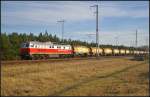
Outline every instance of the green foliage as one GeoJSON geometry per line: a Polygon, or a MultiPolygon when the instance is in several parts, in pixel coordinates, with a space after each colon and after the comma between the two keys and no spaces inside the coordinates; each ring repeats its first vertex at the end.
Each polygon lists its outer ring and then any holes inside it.
{"type": "MultiPolygon", "coordinates": [[[[90,47],[96,47],[96,43],[88,43],[84,41],[85,42],[78,40],[64,39],[63,41],[55,35],[49,34],[48,33],[46,30],[44,33],[40,32],[38,36],[37,34],[37,36],[30,32],[29,34],[23,33],[18,34],[17,32],[9,33],[11,34],[2,33],[1,36],[1,41],[0,45],[1,49],[1,56],[2,54],[1,59],[4,60],[11,60],[18,59],[20,58],[19,53],[20,44],[23,42],[30,41],[37,41],[44,42],[49,41],[59,43],[74,45],[80,45],[90,47]]],[[[115,48],[117,47],[116,46],[108,45],[100,45],[100,47],[105,48],[103,47],[108,47],[115,48]]],[[[117,48],[128,48],[129,47],[119,46],[117,48]]],[[[130,49],[135,49],[132,47],[130,47],[130,49]]]]}
{"type": "Polygon", "coordinates": [[[7,33],[2,33],[1,36],[1,58],[2,60],[9,59],[14,59],[13,54],[13,50],[10,48],[13,47],[11,43],[8,35],[5,34],[7,33]]]}

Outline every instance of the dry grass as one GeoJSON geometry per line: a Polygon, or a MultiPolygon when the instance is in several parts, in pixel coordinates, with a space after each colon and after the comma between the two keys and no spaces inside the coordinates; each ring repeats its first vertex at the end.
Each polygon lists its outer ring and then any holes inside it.
{"type": "Polygon", "coordinates": [[[2,65],[1,72],[1,95],[9,96],[12,95],[14,96],[19,95],[25,96],[26,95],[36,95],[40,96],[45,95],[43,96],[52,95],[82,95],[80,96],[89,95],[101,95],[99,96],[108,95],[137,95],[148,96],[149,85],[148,70],[149,64],[144,62],[145,61],[133,61],[129,60],[126,58],[111,58],[113,59],[105,60],[98,60],[94,59],[88,60],[83,60],[77,61],[77,60],[65,62],[45,63],[38,63],[25,65],[21,64],[21,65],[6,66],[2,65]]]}

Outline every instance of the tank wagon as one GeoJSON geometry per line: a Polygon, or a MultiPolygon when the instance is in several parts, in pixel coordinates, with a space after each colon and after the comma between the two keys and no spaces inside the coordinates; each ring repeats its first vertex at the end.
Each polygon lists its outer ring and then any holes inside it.
{"type": "Polygon", "coordinates": [[[91,47],[91,53],[94,57],[98,52],[99,55],[103,55],[103,49],[102,48],[98,48],[98,49],[95,47],[91,47]]]}
{"type": "Polygon", "coordinates": [[[126,55],[130,55],[130,50],[126,49],[125,52],[126,55]]]}
{"type": "Polygon", "coordinates": [[[89,47],[78,45],[74,46],[76,45],[59,44],[50,42],[45,42],[29,41],[31,42],[26,42],[22,43],[20,49],[20,53],[21,59],[46,59],[54,57],[57,58],[61,57],[65,58],[63,57],[68,57],[83,56],[81,57],[90,56],[96,56],[96,52],[97,53],[101,56],[111,56],[128,55],[140,55],[144,54],[142,55],[149,53],[145,51],[133,50],[125,49],[109,48],[101,48],[100,46],[98,50],[97,47],[89,47]]]}
{"type": "Polygon", "coordinates": [[[90,48],[89,48],[85,46],[72,46],[73,50],[73,54],[79,56],[89,56],[90,54],[90,48]]]}
{"type": "Polygon", "coordinates": [[[110,48],[104,48],[104,55],[109,56],[107,55],[112,55],[113,54],[113,50],[110,48]]]}
{"type": "Polygon", "coordinates": [[[136,50],[134,50],[134,55],[137,55],[138,53],[138,51],[136,50]]]}
{"type": "Polygon", "coordinates": [[[126,53],[125,54],[125,49],[120,49],[120,55],[125,55],[126,53]]]}
{"type": "Polygon", "coordinates": [[[130,55],[134,55],[134,50],[130,50],[130,55]]]}
{"type": "Polygon", "coordinates": [[[114,56],[119,55],[119,49],[113,49],[113,55],[116,55],[114,56]]]}
{"type": "Polygon", "coordinates": [[[144,54],[144,51],[139,51],[139,54],[142,55],[144,54]]]}

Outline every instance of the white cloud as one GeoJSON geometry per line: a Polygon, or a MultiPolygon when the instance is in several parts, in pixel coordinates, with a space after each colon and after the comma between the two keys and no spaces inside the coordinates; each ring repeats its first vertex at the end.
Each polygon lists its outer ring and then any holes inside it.
{"type": "MultiPolygon", "coordinates": [[[[30,2],[24,1],[12,1],[14,2],[8,1],[2,2],[1,18],[2,22],[0,22],[4,25],[19,25],[17,26],[24,25],[33,26],[48,25],[48,26],[52,25],[56,26],[57,24],[57,20],[64,19],[66,19],[66,21],[71,23],[85,21],[90,20],[94,20],[95,22],[95,17],[93,13],[95,9],[90,9],[90,6],[95,4],[98,2],[91,2],[89,1],[85,2],[73,1],[75,2],[67,1],[56,1],[58,2],[52,1],[49,2],[45,1],[42,2],[38,1],[28,1],[30,2]],[[10,9],[14,9],[11,12],[10,9]]],[[[149,16],[149,8],[141,8],[144,6],[139,4],[134,6],[133,5],[134,4],[129,4],[127,8],[125,6],[127,5],[122,5],[118,3],[108,1],[110,2],[100,2],[99,5],[99,15],[100,19],[102,19],[106,17],[112,17],[120,18],[118,17],[137,18],[148,18],[149,16]],[[139,9],[131,8],[135,6],[139,6],[139,9]]],[[[115,44],[115,38],[117,34],[120,38],[119,39],[119,43],[122,44],[126,43],[126,45],[130,45],[132,40],[133,43],[135,38],[134,33],[132,33],[136,31],[129,31],[129,28],[128,31],[120,31],[122,32],[116,31],[100,31],[100,42],[104,44],[115,44]]],[[[83,38],[88,37],[87,34],[93,34],[96,32],[94,31],[85,31],[81,32],[79,31],[75,32],[71,31],[70,37],[74,37],[78,38],[85,37],[83,38]]],[[[146,37],[147,33],[145,34],[139,34],[139,36],[142,36],[141,41],[138,43],[142,45],[144,41],[144,37],[146,37]]],[[[96,36],[92,35],[91,40],[95,41],[95,37],[96,36]]],[[[144,30],[140,32],[144,32],[146,30],[144,30]]]]}
{"type": "MultiPolygon", "coordinates": [[[[91,11],[89,6],[90,6],[96,3],[94,2],[47,2],[49,3],[43,2],[23,2],[19,1],[21,2],[8,2],[3,4],[5,7],[5,4],[8,4],[14,7],[19,5],[20,9],[16,9],[16,11],[6,11],[2,10],[2,23],[4,24],[10,21],[9,24],[13,24],[18,25],[22,23],[31,25],[32,24],[36,25],[37,24],[41,23],[46,24],[52,24],[56,23],[56,21],[63,18],[70,22],[74,22],[81,21],[89,20],[93,19],[94,20],[95,18],[93,14],[94,9],[92,10],[91,11]],[[25,8],[22,8],[23,7],[25,8]]],[[[115,3],[108,3],[110,6],[100,5],[101,3],[100,4],[99,11],[99,15],[101,19],[105,17],[119,17],[138,18],[144,18],[149,16],[149,12],[148,9],[134,10],[127,10],[127,9],[116,6],[115,5],[115,3]],[[113,4],[114,6],[112,6],[113,4]]],[[[105,2],[104,4],[106,4],[105,2]]]]}

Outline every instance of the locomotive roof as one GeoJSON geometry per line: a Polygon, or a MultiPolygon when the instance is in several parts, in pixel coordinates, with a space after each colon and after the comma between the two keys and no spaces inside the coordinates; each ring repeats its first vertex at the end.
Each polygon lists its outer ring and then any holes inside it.
{"type": "Polygon", "coordinates": [[[30,41],[26,43],[38,44],[42,44],[53,45],[51,44],[60,45],[65,45],[69,46],[71,45],[65,44],[59,44],[55,42],[50,42],[52,41],[44,42],[34,41],[30,41]]]}
{"type": "Polygon", "coordinates": [[[30,43],[41,44],[45,43],[43,44],[53,44],[53,43],[49,41],[50,42],[43,42],[33,41],[28,42],[30,43]]]}

